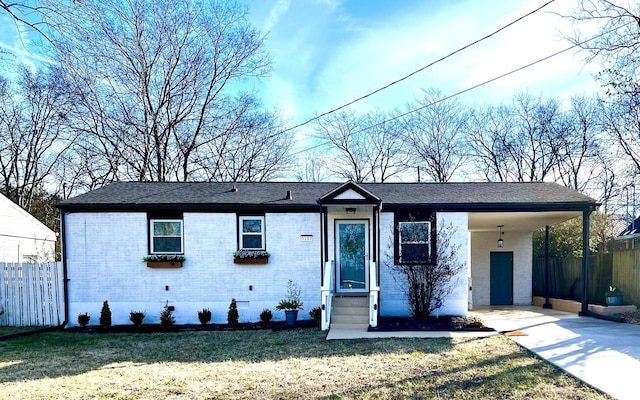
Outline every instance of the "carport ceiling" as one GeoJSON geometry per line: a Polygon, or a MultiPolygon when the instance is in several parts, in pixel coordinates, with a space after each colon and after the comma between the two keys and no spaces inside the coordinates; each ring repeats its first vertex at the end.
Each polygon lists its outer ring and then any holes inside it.
{"type": "Polygon", "coordinates": [[[504,225],[503,231],[518,231],[531,232],[548,225],[550,226],[574,218],[583,216],[581,211],[554,211],[552,212],[473,212],[469,213],[469,231],[498,231],[497,225],[504,225]]]}

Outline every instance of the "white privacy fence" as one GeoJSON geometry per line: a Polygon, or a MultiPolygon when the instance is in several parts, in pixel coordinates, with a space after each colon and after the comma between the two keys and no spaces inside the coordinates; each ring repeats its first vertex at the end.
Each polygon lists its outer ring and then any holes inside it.
{"type": "Polygon", "coordinates": [[[63,271],[61,262],[55,263],[0,263],[0,326],[58,326],[64,321],[63,271]]]}

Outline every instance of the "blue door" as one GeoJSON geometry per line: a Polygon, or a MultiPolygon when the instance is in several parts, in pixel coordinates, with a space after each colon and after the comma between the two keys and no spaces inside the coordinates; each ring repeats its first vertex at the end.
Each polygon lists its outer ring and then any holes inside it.
{"type": "Polygon", "coordinates": [[[513,305],[513,252],[490,252],[490,305],[513,305]]]}

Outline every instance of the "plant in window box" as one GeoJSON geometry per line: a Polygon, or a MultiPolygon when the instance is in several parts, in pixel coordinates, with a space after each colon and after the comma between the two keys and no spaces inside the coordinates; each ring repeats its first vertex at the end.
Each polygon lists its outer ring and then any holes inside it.
{"type": "Polygon", "coordinates": [[[234,259],[234,263],[239,264],[268,264],[269,253],[267,251],[259,250],[238,250],[233,253],[234,259]]]}
{"type": "Polygon", "coordinates": [[[174,254],[154,254],[143,257],[142,261],[147,263],[147,267],[152,268],[181,268],[182,264],[185,259],[184,255],[174,254]]]}
{"type": "Polygon", "coordinates": [[[297,317],[298,311],[303,309],[303,303],[301,300],[301,290],[297,283],[293,282],[292,280],[288,280],[287,285],[287,293],[285,299],[281,300],[275,308],[276,310],[280,311],[285,310],[286,321],[287,325],[292,326],[296,324],[297,317]]]}
{"type": "Polygon", "coordinates": [[[623,303],[623,292],[616,288],[617,287],[610,286],[608,291],[605,292],[605,296],[607,305],[609,306],[622,305],[623,303]]]}

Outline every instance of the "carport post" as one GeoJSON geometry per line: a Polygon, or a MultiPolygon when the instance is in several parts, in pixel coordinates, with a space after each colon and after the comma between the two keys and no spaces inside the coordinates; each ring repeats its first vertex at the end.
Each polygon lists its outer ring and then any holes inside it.
{"type": "Polygon", "coordinates": [[[589,268],[589,258],[590,250],[589,252],[590,220],[590,215],[593,210],[590,209],[583,211],[583,224],[582,263],[583,287],[581,310],[579,314],[581,316],[590,316],[588,308],[588,290],[589,268]]]}
{"type": "Polygon", "coordinates": [[[545,226],[545,302],[543,305],[543,309],[550,309],[553,307],[549,301],[550,281],[549,258],[549,236],[550,228],[549,225],[545,226]]]}

